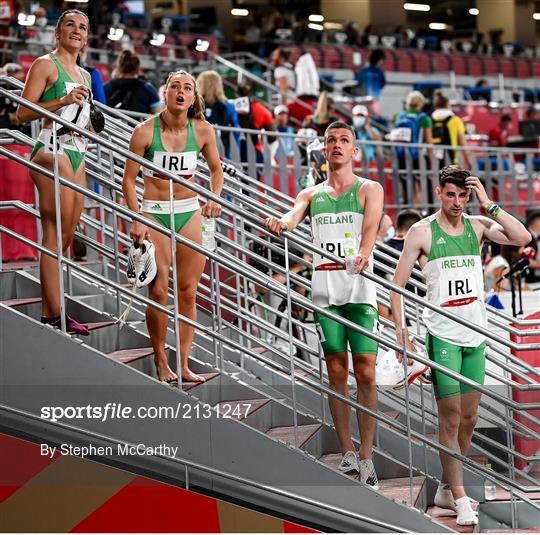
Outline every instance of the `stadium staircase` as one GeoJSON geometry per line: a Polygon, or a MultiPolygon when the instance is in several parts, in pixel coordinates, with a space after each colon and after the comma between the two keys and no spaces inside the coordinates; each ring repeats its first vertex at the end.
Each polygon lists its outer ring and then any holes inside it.
{"type": "MultiPolygon", "coordinates": [[[[100,135],[80,133],[97,141],[87,153],[88,182],[98,181],[100,194],[90,188],[78,188],[85,196],[84,232],[76,235],[89,248],[86,262],[63,257],[62,279],[68,314],[89,325],[91,336],[83,338],[40,324],[41,294],[38,265],[3,264],[0,274],[0,325],[2,330],[0,431],[51,444],[100,445],[136,444],[180,446],[176,458],[167,455],[93,456],[96,460],[225,499],[327,531],[407,532],[472,532],[473,528],[458,527],[453,516],[431,505],[440,475],[435,405],[430,388],[418,383],[399,391],[382,387],[380,395],[374,462],[381,482],[378,492],[337,471],[340,454],[328,407],[328,395],[333,395],[319,357],[309,313],[304,322],[290,317],[293,304],[313,311],[309,299],[289,289],[291,281],[309,291],[310,282],[247,248],[250,239],[278,251],[278,241],[269,242],[260,219],[290,206],[291,199],[248,176],[228,162],[216,252],[207,251],[177,235],[176,240],[204,253],[210,259],[198,290],[198,310],[191,368],[208,379],[204,384],[162,384],[157,378],[143,311],[150,302],[143,291],[134,295],[124,278],[128,237],[119,230],[118,219],[141,218],[118,203],[124,159],[131,130],[130,119],[110,110],[106,131],[100,135]],[[165,418],[78,418],[53,421],[42,411],[48,407],[106,406],[109,402],[125,408],[172,408],[165,418]],[[253,285],[264,287],[286,306],[284,312],[257,297],[253,285]],[[285,275],[289,284],[282,285],[253,267],[249,258],[285,275]],[[132,306],[124,325],[117,321],[131,298],[132,306]],[[283,316],[285,329],[275,327],[274,317],[283,316]],[[289,342],[284,352],[275,341],[289,342]]],[[[538,344],[528,343],[528,337],[538,335],[538,322],[518,321],[490,310],[490,325],[504,334],[489,333],[488,358],[498,371],[489,372],[502,383],[500,389],[479,389],[485,392],[480,418],[495,431],[494,438],[475,432],[471,453],[465,462],[465,483],[472,497],[479,501],[480,530],[530,531],[539,527],[540,489],[534,473],[540,457],[521,453],[513,445],[513,438],[538,441],[538,395],[532,403],[515,402],[512,391],[538,392],[537,370],[509,351],[538,351],[538,344]],[[484,493],[485,479],[498,484],[498,499],[487,502],[484,493]],[[510,342],[508,334],[521,334],[521,342],[510,342]],[[484,468],[487,460],[498,466],[497,472],[484,468]]],[[[10,144],[31,144],[31,139],[17,132],[1,131],[0,154],[30,168],[39,168],[5,147],[10,144]]],[[[285,261],[302,261],[287,249],[293,244],[312,251],[305,225],[285,236],[285,261]]],[[[423,300],[406,291],[406,313],[420,328],[423,300]]],[[[174,321],[169,323],[167,340],[170,366],[176,369],[178,334],[174,321]]],[[[370,334],[388,348],[397,348],[391,326],[386,322],[383,334],[370,334]]],[[[10,199],[0,205],[39,217],[34,207],[10,199]]],[[[378,282],[379,302],[387,304],[390,282],[371,275],[378,282]]],[[[38,244],[2,226],[0,236],[10,236],[42,250],[38,244]]],[[[208,180],[208,168],[202,162],[197,176],[205,184],[208,180]]],[[[174,318],[174,292],[170,291],[170,305],[162,310],[174,318]]],[[[372,413],[355,402],[353,394],[346,402],[361,411],[372,413]]],[[[18,102],[21,98],[0,88],[0,93],[18,102]]],[[[78,187],[57,176],[58,181],[74,189],[78,187]]],[[[428,362],[423,354],[412,354],[415,359],[428,362]]],[[[200,185],[188,186],[205,195],[200,185]]]]}

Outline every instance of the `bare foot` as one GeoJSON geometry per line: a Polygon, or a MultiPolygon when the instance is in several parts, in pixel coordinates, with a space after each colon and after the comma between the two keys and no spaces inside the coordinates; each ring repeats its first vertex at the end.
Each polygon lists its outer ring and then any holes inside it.
{"type": "Polygon", "coordinates": [[[188,369],[184,369],[182,373],[182,381],[189,382],[194,382],[201,383],[206,381],[206,379],[202,376],[198,375],[194,373],[188,369]]]}
{"type": "Polygon", "coordinates": [[[155,360],[155,363],[159,380],[169,383],[177,381],[178,377],[170,368],[166,361],[155,360]]]}

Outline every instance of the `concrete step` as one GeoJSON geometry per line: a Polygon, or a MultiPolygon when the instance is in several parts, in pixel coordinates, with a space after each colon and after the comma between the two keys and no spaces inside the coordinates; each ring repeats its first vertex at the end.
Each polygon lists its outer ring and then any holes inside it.
{"type": "MultiPolygon", "coordinates": [[[[279,427],[273,427],[266,432],[267,435],[277,440],[291,445],[295,445],[295,437],[294,426],[281,426],[279,427]]],[[[301,425],[297,426],[298,443],[297,446],[301,447],[316,433],[323,427],[319,424],[308,424],[306,425],[301,425]]]]}
{"type": "Polygon", "coordinates": [[[127,364],[131,363],[146,357],[152,355],[154,351],[152,347],[144,347],[146,348],[141,348],[125,349],[112,352],[108,354],[109,357],[117,361],[122,363],[127,364]]]}
{"type": "Polygon", "coordinates": [[[40,303],[42,300],[41,295],[40,297],[18,298],[4,300],[0,302],[3,305],[16,308],[17,307],[32,304],[40,303]]]}
{"type": "Polygon", "coordinates": [[[428,507],[426,512],[432,519],[446,526],[456,532],[463,533],[472,533],[476,531],[477,527],[473,525],[469,526],[461,526],[456,523],[457,517],[455,512],[450,510],[440,508],[434,505],[428,507]]]}

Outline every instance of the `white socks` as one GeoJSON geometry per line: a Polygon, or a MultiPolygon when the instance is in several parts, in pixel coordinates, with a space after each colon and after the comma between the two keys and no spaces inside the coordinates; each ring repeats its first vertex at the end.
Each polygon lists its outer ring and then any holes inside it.
{"type": "Polygon", "coordinates": [[[457,524],[465,526],[470,525],[474,525],[478,524],[478,517],[475,511],[472,509],[470,500],[467,495],[462,497],[454,501],[454,502],[457,513],[457,524]]]}
{"type": "Polygon", "coordinates": [[[454,504],[454,500],[448,484],[444,484],[440,483],[438,487],[434,500],[434,504],[439,507],[445,509],[456,511],[456,508],[454,504]]]}

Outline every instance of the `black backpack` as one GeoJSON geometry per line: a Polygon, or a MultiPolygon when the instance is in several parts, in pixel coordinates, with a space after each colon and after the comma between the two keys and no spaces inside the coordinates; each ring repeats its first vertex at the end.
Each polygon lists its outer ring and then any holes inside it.
{"type": "Polygon", "coordinates": [[[137,90],[141,84],[145,83],[138,79],[133,79],[126,89],[126,83],[112,90],[107,102],[110,107],[122,110],[135,111],[140,111],[137,95],[137,90]]]}
{"type": "MultiPolygon", "coordinates": [[[[451,141],[450,132],[448,126],[449,121],[455,116],[450,115],[443,119],[433,119],[433,127],[432,131],[433,139],[433,144],[438,145],[451,145],[451,141]]],[[[438,159],[443,160],[444,158],[444,150],[440,149],[435,151],[435,154],[438,159]]],[[[456,151],[450,150],[445,151],[448,153],[450,158],[450,162],[453,162],[454,158],[454,152],[456,151]]]]}

